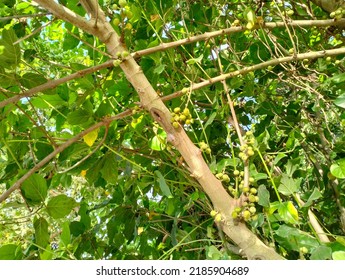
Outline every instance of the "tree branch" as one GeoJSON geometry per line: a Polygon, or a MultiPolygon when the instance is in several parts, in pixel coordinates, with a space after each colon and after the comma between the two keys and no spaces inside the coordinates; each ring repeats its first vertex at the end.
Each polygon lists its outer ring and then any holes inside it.
{"type": "MultiPolygon", "coordinates": [[[[179,46],[185,45],[201,41],[206,41],[210,39],[215,37],[227,35],[240,32],[247,30],[244,26],[240,26],[236,27],[232,27],[216,31],[203,33],[204,34],[194,36],[176,41],[167,43],[163,43],[157,46],[143,50],[137,51],[132,54],[133,57],[136,58],[140,57],[157,52],[164,51],[168,49],[175,48],[179,46]]],[[[293,27],[321,27],[336,26],[345,24],[345,19],[336,20],[331,19],[327,20],[299,20],[288,22],[266,22],[261,26],[256,26],[251,30],[263,28],[270,30],[276,28],[285,28],[286,26],[293,27]]]]}
{"type": "Polygon", "coordinates": [[[55,1],[51,0],[36,0],[35,2],[50,11],[55,15],[58,17],[68,21],[77,27],[91,33],[95,30],[92,24],[83,17],[80,16],[61,4],[59,4],[55,1]]]}
{"type": "MultiPolygon", "coordinates": [[[[280,64],[294,61],[298,61],[306,59],[313,59],[323,57],[332,56],[336,56],[341,54],[345,54],[345,47],[336,49],[313,52],[304,53],[270,60],[251,66],[245,67],[241,69],[214,77],[199,83],[194,83],[190,85],[191,86],[187,88],[191,90],[196,90],[233,77],[249,73],[249,72],[265,68],[269,66],[274,66],[280,64]]],[[[162,101],[165,102],[172,99],[179,97],[185,94],[185,92],[182,88],[180,91],[177,91],[169,95],[161,97],[162,101]]]]}
{"type": "Polygon", "coordinates": [[[0,21],[4,21],[12,19],[30,18],[39,17],[48,16],[46,15],[51,15],[51,13],[37,13],[35,14],[18,15],[17,15],[2,17],[0,17],[0,21]]]}
{"type": "MultiPolygon", "coordinates": [[[[164,43],[154,47],[139,51],[137,51],[131,54],[133,58],[137,58],[157,52],[165,51],[165,50],[192,43],[209,40],[209,39],[220,36],[244,31],[247,28],[240,26],[242,27],[232,27],[230,28],[212,32],[207,32],[203,34],[172,42],[164,43]]],[[[44,84],[31,89],[20,94],[12,93],[14,96],[5,100],[0,102],[0,108],[12,103],[18,102],[22,98],[31,96],[38,92],[53,88],[63,83],[86,75],[113,65],[111,60],[102,64],[83,70],[77,72],[67,77],[52,81],[50,81],[44,84]]],[[[345,18],[340,20],[306,20],[294,21],[287,23],[288,26],[303,27],[311,27],[313,26],[324,27],[343,24],[345,23],[345,18]]],[[[286,22],[277,22],[275,23],[265,23],[263,27],[269,29],[286,27],[286,22]]],[[[169,98],[169,100],[182,95],[179,91],[176,96],[169,98]]],[[[0,91],[5,92],[1,87],[0,91]]],[[[78,16],[81,20],[85,19],[78,16]]],[[[247,73],[246,71],[238,74],[247,73]]],[[[50,2],[46,0],[42,2],[50,2]]],[[[208,83],[203,86],[209,85],[208,83]]],[[[71,10],[70,13],[74,13],[71,10]]],[[[269,65],[275,65],[274,63],[269,65]]],[[[8,90],[6,93],[10,93],[8,90]]],[[[265,66],[261,68],[267,67],[265,66]]]]}
{"type": "Polygon", "coordinates": [[[133,111],[129,109],[125,111],[109,118],[105,118],[100,122],[93,125],[77,135],[71,138],[64,143],[57,147],[53,152],[48,155],[38,163],[18,180],[7,190],[0,196],[0,203],[4,201],[11,193],[20,188],[23,182],[27,179],[33,174],[39,170],[46,164],[50,162],[54,157],[76,142],[81,138],[86,135],[92,131],[97,129],[103,126],[108,126],[112,122],[130,115],[133,111]]]}

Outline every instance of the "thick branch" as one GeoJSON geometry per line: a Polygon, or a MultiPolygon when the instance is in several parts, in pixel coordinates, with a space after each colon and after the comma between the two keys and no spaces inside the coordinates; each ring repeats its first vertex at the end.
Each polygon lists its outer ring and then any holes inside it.
{"type": "MultiPolygon", "coordinates": [[[[252,71],[263,69],[269,66],[273,66],[284,63],[296,61],[300,61],[306,59],[313,59],[323,57],[331,56],[335,56],[345,54],[345,47],[341,48],[330,50],[328,50],[313,52],[304,53],[270,60],[251,66],[245,67],[241,69],[214,77],[199,83],[192,83],[188,89],[193,90],[197,90],[202,88],[227,79],[240,75],[246,74],[252,71]]],[[[166,102],[167,101],[176,98],[185,94],[185,91],[181,90],[171,94],[167,96],[162,97],[162,101],[166,102]]]]}
{"type": "Polygon", "coordinates": [[[60,4],[59,5],[56,1],[48,0],[37,0],[34,2],[36,2],[51,12],[58,17],[63,19],[71,23],[77,27],[82,29],[92,34],[93,33],[94,29],[93,25],[83,17],[80,16],[69,9],[60,4]]]}
{"type": "MultiPolygon", "coordinates": [[[[50,11],[56,16],[64,20],[69,22],[75,26],[93,35],[99,34],[99,30],[103,30],[104,24],[106,21],[104,13],[99,8],[96,16],[100,19],[96,25],[93,18],[92,22],[85,19],[85,18],[80,16],[69,9],[53,0],[37,0],[35,1],[43,7],[50,11]]],[[[102,32],[103,37],[99,37],[102,41],[106,41],[114,32],[114,30],[110,30],[109,29],[110,33],[102,32]]],[[[89,1],[82,1],[86,6],[89,1]]],[[[96,4],[92,4],[92,8],[89,9],[94,8],[96,4]]],[[[91,12],[90,10],[86,12],[91,12]]]]}

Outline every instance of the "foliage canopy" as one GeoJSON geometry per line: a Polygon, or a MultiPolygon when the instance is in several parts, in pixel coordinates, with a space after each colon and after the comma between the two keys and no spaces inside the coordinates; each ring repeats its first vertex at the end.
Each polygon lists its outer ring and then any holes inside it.
{"type": "Polygon", "coordinates": [[[97,8],[94,1],[54,0],[25,1],[4,0],[0,5],[0,259],[227,259],[250,258],[273,259],[343,259],[345,250],[345,144],[345,45],[343,1],[303,1],[278,1],[100,0],[97,8]],[[60,9],[62,4],[74,13],[60,9]]]}

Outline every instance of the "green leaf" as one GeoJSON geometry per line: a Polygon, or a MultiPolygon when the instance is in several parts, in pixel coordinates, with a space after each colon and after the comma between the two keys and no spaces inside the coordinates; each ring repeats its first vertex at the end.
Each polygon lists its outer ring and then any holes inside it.
{"type": "Polygon", "coordinates": [[[332,255],[332,259],[335,260],[345,260],[345,251],[335,251],[337,252],[333,252],[332,255]]]}
{"type": "Polygon", "coordinates": [[[211,245],[212,246],[207,246],[206,249],[207,255],[207,259],[212,260],[220,260],[222,258],[222,254],[215,246],[211,245]]]}
{"type": "Polygon", "coordinates": [[[345,159],[340,159],[342,160],[337,160],[336,163],[332,164],[330,168],[331,174],[337,178],[342,179],[344,179],[345,177],[345,159]]]}
{"type": "Polygon", "coordinates": [[[243,78],[241,78],[237,76],[233,78],[230,81],[231,89],[235,89],[239,88],[243,85],[244,81],[243,78]]]}
{"type": "Polygon", "coordinates": [[[47,245],[44,250],[40,252],[40,259],[43,260],[52,260],[53,254],[53,252],[49,245],[47,245]]]}
{"type": "Polygon", "coordinates": [[[78,221],[74,221],[70,223],[70,231],[72,235],[76,237],[84,233],[85,231],[85,225],[82,223],[78,221]]]}
{"type": "Polygon", "coordinates": [[[125,225],[125,227],[123,231],[122,232],[124,236],[125,236],[128,241],[132,240],[134,236],[135,224],[136,221],[134,213],[130,212],[127,212],[126,218],[127,218],[125,225]]]}
{"type": "Polygon", "coordinates": [[[175,198],[168,198],[166,202],[165,208],[165,212],[170,216],[174,216],[175,214],[175,213],[177,206],[176,204],[177,202],[175,198]]]}
{"type": "Polygon", "coordinates": [[[150,141],[149,143],[150,147],[152,150],[161,151],[162,149],[162,144],[157,136],[154,136],[150,141]]]}
{"type": "Polygon", "coordinates": [[[80,222],[84,225],[86,229],[89,229],[91,225],[91,220],[90,216],[88,212],[88,208],[86,202],[84,202],[84,201],[80,203],[80,207],[78,213],[78,214],[80,217],[80,222]]]}
{"type": "Polygon", "coordinates": [[[217,115],[217,112],[213,112],[208,118],[204,126],[204,131],[211,123],[212,125],[212,123],[217,115]]]}
{"type": "Polygon", "coordinates": [[[77,110],[72,112],[68,114],[67,119],[68,122],[72,125],[76,125],[85,123],[89,120],[91,116],[89,112],[87,110],[83,109],[77,109],[77,110]]]}
{"type": "Polygon", "coordinates": [[[285,169],[286,167],[286,175],[290,178],[292,178],[294,173],[298,168],[298,166],[300,162],[300,158],[297,158],[293,159],[289,159],[287,163],[286,164],[285,169]]]}
{"type": "Polygon", "coordinates": [[[258,188],[258,194],[259,200],[258,204],[264,207],[269,207],[270,205],[270,194],[266,187],[267,186],[261,185],[258,188]]]}
{"type": "Polygon", "coordinates": [[[237,167],[240,162],[241,161],[237,158],[224,158],[217,162],[216,168],[215,166],[217,172],[221,172],[228,166],[237,167]]]}
{"type": "Polygon", "coordinates": [[[18,11],[28,9],[26,8],[32,7],[29,3],[23,2],[22,3],[18,3],[16,6],[16,10],[18,11]]]}
{"type": "Polygon", "coordinates": [[[69,224],[69,222],[64,222],[62,225],[62,231],[60,237],[60,239],[64,246],[66,246],[71,243],[71,234],[69,224]]]}
{"type": "Polygon", "coordinates": [[[116,234],[118,231],[119,222],[118,219],[114,218],[116,217],[114,215],[108,222],[106,226],[107,228],[107,234],[109,239],[109,243],[112,243],[116,234]]]}
{"type": "Polygon", "coordinates": [[[47,82],[47,79],[42,75],[36,73],[28,72],[21,77],[20,81],[22,85],[23,86],[28,89],[32,88],[45,83],[47,82]]]}
{"type": "Polygon", "coordinates": [[[64,106],[68,103],[62,99],[58,94],[50,95],[45,94],[47,95],[42,95],[31,99],[31,103],[37,108],[42,109],[48,109],[55,108],[60,106],[64,106]]]}
{"type": "Polygon", "coordinates": [[[161,190],[164,196],[169,197],[167,198],[171,198],[173,197],[167,184],[166,183],[165,179],[161,173],[161,172],[157,170],[154,172],[155,174],[158,178],[158,182],[161,190]]]}
{"type": "Polygon", "coordinates": [[[322,245],[315,248],[315,249],[311,251],[311,254],[310,259],[313,260],[330,260],[332,256],[332,252],[331,248],[328,247],[324,245],[322,245]]]}
{"type": "Polygon", "coordinates": [[[342,95],[340,96],[334,100],[334,104],[340,107],[345,109],[345,95],[342,95]]]}
{"type": "Polygon", "coordinates": [[[130,10],[132,13],[132,18],[130,20],[131,23],[134,23],[138,21],[139,20],[140,20],[142,13],[142,9],[141,7],[136,5],[137,4],[132,3],[130,6],[130,10]]]}
{"type": "Polygon", "coordinates": [[[263,180],[267,179],[267,174],[263,173],[253,173],[252,177],[254,178],[255,182],[260,181],[258,180],[263,180]]]}
{"type": "Polygon", "coordinates": [[[295,228],[290,227],[286,225],[282,225],[275,231],[276,235],[276,241],[280,244],[286,249],[291,250],[299,251],[301,247],[305,247],[311,252],[315,248],[319,246],[319,242],[313,237],[311,236],[307,233],[302,231],[295,228]]]}
{"type": "Polygon", "coordinates": [[[113,238],[112,247],[113,245],[115,249],[120,249],[118,248],[122,247],[126,240],[125,241],[125,237],[123,233],[119,232],[115,234],[113,238]]]}
{"type": "Polygon", "coordinates": [[[116,184],[118,179],[118,162],[116,159],[114,154],[108,153],[104,158],[104,163],[102,168],[100,172],[101,172],[103,178],[108,182],[112,184],[116,184]]]}
{"type": "Polygon", "coordinates": [[[270,203],[269,208],[270,206],[269,210],[269,214],[273,214],[279,207],[281,203],[282,202],[277,201],[273,201],[275,202],[270,203]]]}
{"type": "Polygon", "coordinates": [[[22,250],[20,246],[19,245],[11,244],[7,244],[0,247],[0,260],[18,260],[22,259],[22,250]]]}
{"type": "Polygon", "coordinates": [[[192,65],[197,63],[199,64],[201,63],[203,58],[203,54],[201,55],[200,56],[196,58],[192,58],[188,60],[187,59],[187,64],[192,65]]]}
{"type": "Polygon", "coordinates": [[[287,155],[283,153],[278,153],[273,162],[274,165],[277,165],[280,160],[286,157],[287,157],[287,155]]]}
{"type": "Polygon", "coordinates": [[[50,234],[49,236],[48,227],[48,222],[42,217],[41,217],[34,222],[35,236],[36,243],[39,247],[44,248],[49,244],[50,234]]]}
{"type": "Polygon", "coordinates": [[[321,196],[322,198],[322,195],[318,189],[316,188],[314,188],[312,193],[309,197],[307,201],[303,206],[304,207],[309,207],[313,202],[314,201],[320,198],[321,196]]]}
{"type": "Polygon", "coordinates": [[[289,137],[287,141],[286,142],[286,148],[289,149],[293,149],[297,143],[295,135],[295,131],[291,131],[291,133],[289,133],[289,137]]]}
{"type": "Polygon", "coordinates": [[[150,148],[154,150],[161,151],[165,149],[166,145],[166,139],[167,135],[165,131],[162,129],[158,129],[155,136],[149,141],[150,148]]]}
{"type": "Polygon", "coordinates": [[[0,37],[0,65],[5,68],[9,69],[15,67],[20,63],[21,57],[20,45],[18,44],[14,44],[18,39],[13,29],[3,29],[2,34],[0,37]]]}
{"type": "Polygon", "coordinates": [[[165,64],[161,64],[159,65],[155,68],[153,72],[156,74],[161,74],[164,70],[166,66],[165,64]]]}
{"type": "Polygon", "coordinates": [[[250,8],[246,8],[245,12],[244,13],[244,17],[247,21],[247,25],[245,26],[249,29],[252,29],[256,23],[257,19],[256,18],[255,12],[251,9],[250,8]]]}
{"type": "Polygon", "coordinates": [[[70,50],[76,47],[77,47],[80,42],[77,38],[68,33],[66,33],[64,37],[63,44],[63,50],[65,51],[70,50]]]}
{"type": "Polygon", "coordinates": [[[278,213],[281,218],[286,222],[292,224],[297,224],[299,219],[298,213],[296,208],[294,206],[291,201],[286,201],[288,202],[281,203],[278,208],[278,213]]]}
{"type": "Polygon", "coordinates": [[[27,202],[33,205],[35,204],[39,204],[44,201],[47,195],[47,187],[46,180],[39,174],[33,174],[26,180],[24,182],[21,187],[21,188],[23,195],[27,202]]]}
{"type": "Polygon", "coordinates": [[[266,130],[258,136],[256,140],[259,145],[258,144],[258,149],[262,152],[270,148],[268,143],[271,137],[268,131],[266,130]]]}
{"type": "Polygon", "coordinates": [[[337,238],[336,236],[336,241],[340,244],[345,247],[345,237],[339,236],[337,238]]]}
{"type": "Polygon", "coordinates": [[[63,194],[54,197],[49,200],[46,209],[48,213],[51,217],[55,219],[62,218],[68,215],[71,211],[77,204],[74,199],[63,194]]]}
{"type": "Polygon", "coordinates": [[[284,195],[288,196],[298,191],[299,187],[299,181],[292,179],[294,178],[289,177],[285,174],[283,174],[281,179],[280,184],[278,188],[278,191],[284,195]]]}
{"type": "Polygon", "coordinates": [[[343,73],[335,75],[329,79],[331,81],[338,84],[338,83],[342,83],[345,82],[345,73],[343,73]]]}
{"type": "Polygon", "coordinates": [[[42,160],[44,158],[49,154],[54,151],[54,149],[51,145],[47,143],[37,142],[35,145],[35,154],[38,160],[42,160]]]}
{"type": "MultiPolygon", "coordinates": [[[[101,118],[107,115],[110,115],[113,111],[112,103],[108,100],[103,100],[97,109],[96,113],[95,111],[95,116],[98,116],[96,117],[101,118]]],[[[113,99],[113,96],[112,98],[109,99],[113,99]]]]}

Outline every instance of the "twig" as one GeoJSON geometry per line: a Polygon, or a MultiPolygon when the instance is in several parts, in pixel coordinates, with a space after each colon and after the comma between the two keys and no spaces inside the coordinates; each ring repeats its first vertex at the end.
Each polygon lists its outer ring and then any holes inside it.
{"type": "Polygon", "coordinates": [[[0,17],[0,21],[4,21],[12,19],[30,18],[35,17],[41,17],[49,15],[51,15],[51,13],[49,12],[47,13],[39,13],[33,14],[19,15],[15,15],[3,17],[0,17]]]}
{"type": "Polygon", "coordinates": [[[12,44],[15,45],[27,39],[28,38],[29,38],[37,33],[55,21],[57,19],[54,19],[42,25],[29,34],[19,39],[12,44]]]}

